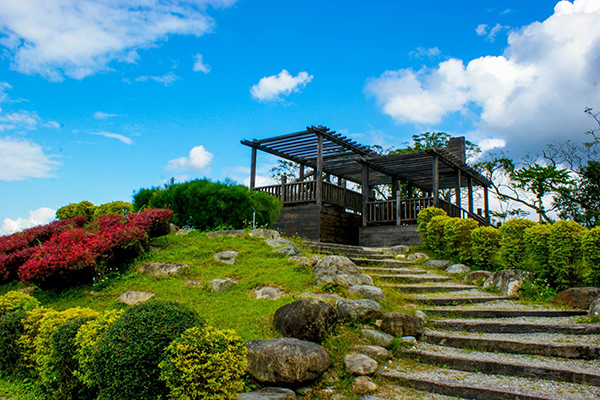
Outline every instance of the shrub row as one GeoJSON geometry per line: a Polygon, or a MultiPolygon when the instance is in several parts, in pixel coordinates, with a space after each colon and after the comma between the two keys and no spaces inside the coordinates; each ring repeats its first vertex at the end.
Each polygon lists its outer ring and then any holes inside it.
{"type": "Polygon", "coordinates": [[[122,201],[116,201],[96,206],[92,203],[88,201],[83,201],[79,203],[72,203],[57,210],[56,215],[57,219],[62,220],[72,218],[78,216],[82,216],[91,221],[93,219],[101,216],[113,214],[120,215],[129,215],[133,210],[133,206],[131,203],[122,201]]]}
{"type": "Polygon", "coordinates": [[[26,310],[37,301],[29,295],[10,293],[0,297],[0,304],[10,304],[9,311],[0,316],[0,369],[16,377],[35,379],[47,399],[166,399],[234,399],[244,388],[243,375],[246,368],[246,349],[240,338],[231,331],[221,331],[205,325],[201,317],[189,308],[174,302],[154,300],[136,305],[124,311],[109,311],[101,313],[85,308],[71,308],[60,312],[39,306],[26,310]]]}

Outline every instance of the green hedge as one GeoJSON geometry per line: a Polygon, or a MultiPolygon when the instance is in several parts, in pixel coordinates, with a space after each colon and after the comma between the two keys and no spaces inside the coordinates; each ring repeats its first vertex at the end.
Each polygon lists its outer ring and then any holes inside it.
{"type": "Polygon", "coordinates": [[[543,224],[531,226],[524,231],[524,240],[530,263],[530,271],[535,273],[537,278],[551,283],[552,275],[552,271],[549,264],[549,254],[550,252],[548,239],[550,235],[551,225],[543,224]]]}
{"type": "Polygon", "coordinates": [[[445,216],[447,215],[445,211],[439,208],[433,207],[427,207],[420,211],[417,215],[417,231],[420,232],[422,238],[425,238],[427,234],[427,226],[433,217],[438,216],[445,216]]]}
{"type": "Polygon", "coordinates": [[[447,255],[454,260],[464,263],[469,262],[472,258],[472,246],[471,233],[478,227],[478,223],[472,219],[451,218],[444,226],[444,245],[447,255]]]}
{"type": "Polygon", "coordinates": [[[582,255],[584,264],[591,273],[591,285],[596,286],[600,286],[600,227],[595,227],[585,233],[582,238],[582,255]]]}
{"type": "Polygon", "coordinates": [[[527,256],[524,238],[525,230],[537,224],[531,220],[521,219],[514,219],[508,221],[499,228],[500,240],[500,254],[503,265],[506,269],[519,268],[523,268],[523,264],[527,256]]]}
{"type": "Polygon", "coordinates": [[[471,232],[472,253],[471,255],[472,261],[475,266],[480,269],[492,269],[495,263],[495,259],[499,249],[499,230],[491,226],[487,226],[485,227],[478,227],[471,232]]]}
{"type": "Polygon", "coordinates": [[[446,250],[444,238],[444,230],[445,224],[449,222],[452,218],[445,215],[439,215],[433,217],[427,225],[426,233],[424,239],[426,246],[437,254],[443,257],[446,253],[446,250]]]}
{"type": "Polygon", "coordinates": [[[582,281],[584,274],[582,270],[582,252],[581,241],[586,229],[574,221],[566,221],[562,220],[556,222],[551,226],[550,233],[548,238],[549,252],[548,264],[551,269],[552,280],[551,282],[557,289],[562,290],[575,286],[582,281]]]}

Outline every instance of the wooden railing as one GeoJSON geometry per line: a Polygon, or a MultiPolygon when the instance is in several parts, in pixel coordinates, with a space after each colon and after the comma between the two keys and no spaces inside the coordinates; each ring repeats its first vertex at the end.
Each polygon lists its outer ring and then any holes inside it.
{"type": "Polygon", "coordinates": [[[469,218],[473,219],[478,222],[482,226],[488,226],[489,224],[485,217],[474,213],[471,213],[464,209],[454,204],[448,202],[444,200],[440,199],[439,202],[439,207],[445,211],[450,217],[457,218],[469,218]]]}
{"type": "Polygon", "coordinates": [[[433,197],[424,197],[422,198],[412,198],[396,200],[376,201],[367,203],[367,210],[368,222],[374,224],[381,223],[381,224],[393,222],[399,224],[412,224],[416,223],[417,214],[423,209],[433,205],[433,197]]]}

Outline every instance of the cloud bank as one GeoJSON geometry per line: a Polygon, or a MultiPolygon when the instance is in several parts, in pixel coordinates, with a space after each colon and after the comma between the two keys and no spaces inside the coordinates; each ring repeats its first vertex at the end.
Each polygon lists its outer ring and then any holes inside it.
{"type": "Polygon", "coordinates": [[[44,207],[29,212],[29,218],[23,218],[20,217],[15,220],[7,218],[3,219],[2,225],[0,225],[0,235],[7,235],[26,229],[39,225],[47,224],[48,223],[55,219],[56,210],[44,207]]]}

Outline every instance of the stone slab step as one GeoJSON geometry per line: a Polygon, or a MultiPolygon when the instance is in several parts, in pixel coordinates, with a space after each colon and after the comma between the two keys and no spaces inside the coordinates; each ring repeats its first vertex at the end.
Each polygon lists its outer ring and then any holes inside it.
{"type": "Polygon", "coordinates": [[[561,337],[536,334],[529,335],[519,334],[481,334],[449,333],[429,330],[423,335],[422,340],[428,343],[433,344],[458,348],[464,348],[482,351],[537,355],[574,359],[594,360],[600,357],[600,345],[593,343],[569,343],[560,341],[561,337]]]}
{"type": "Polygon", "coordinates": [[[429,272],[429,271],[421,269],[408,268],[404,267],[398,268],[373,267],[372,267],[358,267],[363,272],[369,274],[369,273],[392,274],[410,275],[415,274],[425,274],[429,272]]]}
{"type": "Polygon", "coordinates": [[[413,357],[424,363],[432,364],[449,368],[466,371],[534,378],[596,386],[600,386],[600,365],[598,361],[569,360],[538,356],[534,357],[529,356],[473,351],[468,351],[433,345],[421,344],[418,349],[403,350],[403,354],[413,357]]]}
{"type": "Polygon", "coordinates": [[[512,299],[512,297],[506,296],[459,296],[437,297],[410,297],[408,300],[414,303],[435,305],[436,306],[447,306],[491,302],[501,300],[505,300],[512,299]]]}
{"type": "Polygon", "coordinates": [[[424,371],[417,372],[386,370],[379,372],[379,376],[392,383],[411,387],[429,393],[435,393],[467,399],[482,400],[555,400],[559,399],[580,400],[598,399],[600,395],[600,388],[562,382],[546,381],[529,378],[506,377],[501,375],[491,375],[440,368],[431,368],[424,371]]]}
{"type": "MultiPolygon", "coordinates": [[[[430,274],[408,274],[404,275],[396,274],[382,274],[370,273],[371,276],[386,280],[397,281],[411,282],[415,283],[422,282],[443,282],[447,281],[451,279],[450,277],[438,275],[430,274]]],[[[388,285],[388,287],[392,287],[395,285],[388,285]]]]}
{"type": "Polygon", "coordinates": [[[416,266],[413,262],[409,261],[392,259],[381,259],[363,258],[359,258],[349,257],[356,265],[361,266],[377,266],[391,268],[396,268],[416,266]]]}
{"type": "Polygon", "coordinates": [[[445,292],[450,292],[455,291],[468,290],[477,288],[477,286],[466,285],[452,284],[440,284],[436,285],[418,284],[406,284],[404,285],[397,285],[396,288],[401,291],[405,293],[422,293],[445,292]]]}
{"type": "Polygon", "coordinates": [[[578,335],[600,334],[600,324],[561,324],[526,322],[513,322],[501,320],[484,321],[452,319],[453,320],[437,320],[432,322],[436,329],[472,332],[495,333],[556,333],[578,335]]]}
{"type": "Polygon", "coordinates": [[[477,309],[439,308],[427,308],[423,310],[430,316],[464,318],[506,318],[529,317],[560,317],[583,316],[588,315],[587,311],[574,310],[542,309],[477,309]]]}

